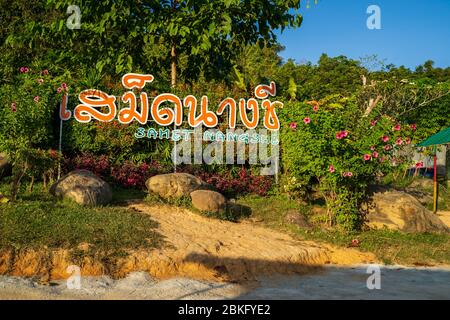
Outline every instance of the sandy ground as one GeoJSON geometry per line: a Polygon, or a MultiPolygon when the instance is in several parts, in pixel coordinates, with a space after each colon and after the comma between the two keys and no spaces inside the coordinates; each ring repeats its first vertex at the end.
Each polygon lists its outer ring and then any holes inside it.
{"type": "Polygon", "coordinates": [[[105,276],[101,277],[81,277],[81,289],[68,289],[65,281],[61,280],[52,282],[46,286],[38,284],[30,279],[15,277],[0,276],[0,299],[179,299],[241,299],[260,300],[285,299],[450,299],[450,269],[426,268],[407,268],[395,266],[381,268],[381,289],[368,290],[366,283],[368,276],[366,266],[348,267],[328,266],[319,274],[280,276],[265,277],[245,284],[234,284],[178,278],[160,281],[154,280],[147,274],[143,272],[132,273],[123,279],[115,280],[105,276]]]}
{"type": "Polygon", "coordinates": [[[437,214],[440,219],[450,228],[450,211],[438,211],[437,214]]]}
{"type": "Polygon", "coordinates": [[[354,249],[339,249],[326,244],[320,244],[310,241],[299,241],[286,234],[260,226],[252,222],[246,221],[235,223],[208,218],[181,208],[163,205],[159,206],[150,206],[141,202],[130,203],[129,208],[151,216],[158,224],[158,229],[167,245],[153,254],[161,259],[169,259],[176,264],[178,270],[173,275],[182,275],[190,278],[213,279],[220,275],[226,280],[252,280],[258,276],[266,274],[310,271],[308,267],[326,264],[350,265],[376,262],[374,254],[360,252],[354,249]],[[204,277],[209,273],[213,277],[204,277]]]}

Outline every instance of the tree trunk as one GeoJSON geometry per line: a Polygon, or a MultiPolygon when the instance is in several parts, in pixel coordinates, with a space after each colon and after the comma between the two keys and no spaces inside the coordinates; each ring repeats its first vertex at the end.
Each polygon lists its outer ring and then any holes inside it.
{"type": "Polygon", "coordinates": [[[33,192],[34,185],[35,179],[34,174],[31,178],[31,182],[30,182],[28,190],[30,193],[33,192]]]}
{"type": "MultiPolygon", "coordinates": [[[[174,88],[176,87],[177,77],[177,63],[176,48],[176,44],[175,40],[172,41],[171,52],[171,56],[170,60],[171,68],[171,87],[174,88]]],[[[172,9],[175,15],[175,13],[177,5],[177,0],[173,0],[171,1],[172,9]]]]}
{"type": "Polygon", "coordinates": [[[173,43],[171,49],[171,60],[170,58],[171,66],[171,87],[174,88],[176,87],[177,75],[176,50],[175,43],[173,43]]]}

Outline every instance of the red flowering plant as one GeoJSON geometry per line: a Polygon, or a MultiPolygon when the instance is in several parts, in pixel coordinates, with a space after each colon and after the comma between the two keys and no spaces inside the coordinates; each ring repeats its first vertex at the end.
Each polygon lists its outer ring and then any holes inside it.
{"type": "MultiPolygon", "coordinates": [[[[366,200],[368,186],[375,183],[382,176],[390,172],[398,163],[407,161],[407,157],[402,155],[403,148],[412,142],[415,126],[400,123],[394,118],[377,113],[378,108],[374,108],[370,114],[366,117],[364,108],[359,107],[354,98],[342,98],[338,96],[331,96],[319,102],[319,107],[314,110],[306,103],[292,103],[285,105],[279,114],[282,123],[281,136],[281,154],[282,168],[288,184],[295,182],[299,194],[307,193],[314,185],[325,199],[329,215],[329,222],[338,224],[347,229],[355,229],[361,226],[363,215],[361,204],[366,200]],[[293,128],[292,123],[298,124],[293,128]]],[[[286,185],[286,189],[292,190],[292,186],[286,185]]]]}
{"type": "Polygon", "coordinates": [[[53,77],[48,70],[34,66],[23,66],[18,69],[14,79],[0,86],[0,151],[7,153],[13,167],[13,178],[11,196],[14,201],[17,194],[19,185],[23,177],[29,176],[34,177],[41,173],[40,162],[42,150],[46,150],[52,146],[52,127],[53,115],[58,105],[59,98],[56,91],[61,79],[53,77]]]}
{"type": "Polygon", "coordinates": [[[126,160],[124,163],[118,166],[112,168],[111,175],[114,181],[124,187],[129,188],[139,188],[143,189],[148,178],[160,172],[162,168],[156,161],[152,161],[148,163],[135,164],[126,160]]]}
{"type": "Polygon", "coordinates": [[[235,167],[231,169],[229,168],[222,168],[220,169],[216,168],[210,171],[205,170],[205,168],[195,168],[191,166],[180,168],[181,171],[193,174],[212,186],[225,195],[231,197],[244,194],[256,194],[264,197],[272,189],[274,180],[273,177],[255,174],[250,170],[243,167],[239,168],[235,167]]]}

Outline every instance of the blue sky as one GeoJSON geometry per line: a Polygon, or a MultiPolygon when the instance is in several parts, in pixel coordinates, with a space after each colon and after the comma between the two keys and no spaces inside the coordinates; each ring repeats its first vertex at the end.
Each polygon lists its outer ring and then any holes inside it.
{"type": "Polygon", "coordinates": [[[299,63],[309,61],[316,63],[322,53],[326,53],[331,56],[344,55],[356,59],[366,56],[376,54],[388,64],[403,65],[412,69],[429,59],[435,61],[435,66],[442,67],[450,67],[450,0],[318,0],[318,4],[314,6],[314,0],[310,0],[312,6],[307,10],[304,0],[301,11],[304,18],[302,26],[297,29],[286,29],[282,34],[278,33],[278,40],[287,48],[280,54],[284,59],[292,58],[299,63]],[[369,5],[378,5],[381,10],[381,30],[369,30],[365,24],[369,16],[366,12],[369,5]]]}

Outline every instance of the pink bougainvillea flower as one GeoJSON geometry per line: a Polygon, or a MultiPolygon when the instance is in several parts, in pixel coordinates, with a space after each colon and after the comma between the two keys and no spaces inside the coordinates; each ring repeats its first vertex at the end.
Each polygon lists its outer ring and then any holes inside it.
{"type": "Polygon", "coordinates": [[[39,96],[35,96],[33,100],[37,103],[39,102],[40,98],[39,96]]]}
{"type": "Polygon", "coordinates": [[[63,88],[59,87],[58,86],[57,92],[60,93],[62,92],[63,88]]]}
{"type": "Polygon", "coordinates": [[[375,151],[372,153],[372,157],[374,158],[378,158],[379,154],[379,153],[375,151]]]}
{"type": "Polygon", "coordinates": [[[400,124],[396,124],[393,128],[394,131],[400,131],[401,129],[401,125],[400,124]]]}
{"type": "Polygon", "coordinates": [[[26,72],[25,71],[25,67],[20,67],[19,71],[22,73],[26,72]]]}
{"type": "Polygon", "coordinates": [[[371,155],[369,154],[365,154],[363,158],[364,158],[365,161],[369,161],[371,159],[371,155]]]}
{"type": "Polygon", "coordinates": [[[313,107],[313,111],[316,112],[318,112],[319,108],[319,106],[318,105],[314,105],[313,107]]]}
{"type": "Polygon", "coordinates": [[[376,148],[376,146],[371,146],[370,149],[372,151],[374,151],[376,148]]]}
{"type": "Polygon", "coordinates": [[[382,137],[382,141],[386,143],[387,142],[388,142],[390,138],[389,137],[385,135],[385,136],[382,137]]]}
{"type": "Polygon", "coordinates": [[[11,103],[11,108],[12,112],[16,112],[17,110],[17,106],[15,102],[11,103]]]}
{"type": "Polygon", "coordinates": [[[309,124],[311,121],[312,120],[308,117],[305,117],[303,120],[303,121],[305,124],[309,124]]]}
{"type": "Polygon", "coordinates": [[[389,151],[391,148],[391,146],[390,145],[386,145],[384,148],[385,151],[389,151]]]}
{"type": "Polygon", "coordinates": [[[61,86],[63,89],[67,89],[67,84],[66,83],[62,83],[61,86]]]}
{"type": "Polygon", "coordinates": [[[380,160],[381,163],[385,161],[387,159],[385,157],[381,157],[380,160]]]}
{"type": "Polygon", "coordinates": [[[297,123],[295,122],[291,122],[293,123],[289,123],[291,124],[289,125],[291,129],[295,130],[297,127],[297,123]]]}
{"type": "Polygon", "coordinates": [[[334,173],[335,171],[335,167],[332,165],[330,165],[328,170],[330,173],[334,173]]]}
{"type": "Polygon", "coordinates": [[[359,240],[357,239],[352,239],[351,244],[352,247],[356,247],[359,246],[359,240]]]}
{"type": "Polygon", "coordinates": [[[353,173],[351,172],[344,172],[343,175],[343,177],[352,177],[353,175],[353,173]]]}
{"type": "Polygon", "coordinates": [[[415,165],[416,168],[423,168],[424,166],[423,161],[419,161],[421,162],[417,162],[415,165]]]}
{"type": "Polygon", "coordinates": [[[410,126],[411,130],[415,131],[417,129],[417,125],[415,124],[411,124],[410,126]]]}
{"type": "Polygon", "coordinates": [[[402,138],[398,138],[396,141],[397,146],[398,145],[402,145],[403,143],[403,142],[402,138]]]}
{"type": "Polygon", "coordinates": [[[377,123],[379,121],[375,120],[372,120],[371,122],[371,126],[374,127],[377,123]]]}
{"type": "Polygon", "coordinates": [[[409,137],[405,139],[405,143],[408,145],[411,144],[411,140],[409,137]]]}
{"type": "Polygon", "coordinates": [[[41,72],[43,75],[48,75],[49,73],[50,72],[46,69],[41,72]]]}
{"type": "Polygon", "coordinates": [[[40,84],[44,83],[44,80],[41,78],[36,81],[40,84]]]}
{"type": "Polygon", "coordinates": [[[344,130],[345,131],[338,132],[336,135],[336,139],[338,139],[339,140],[344,138],[348,136],[348,131],[344,130]]]}

